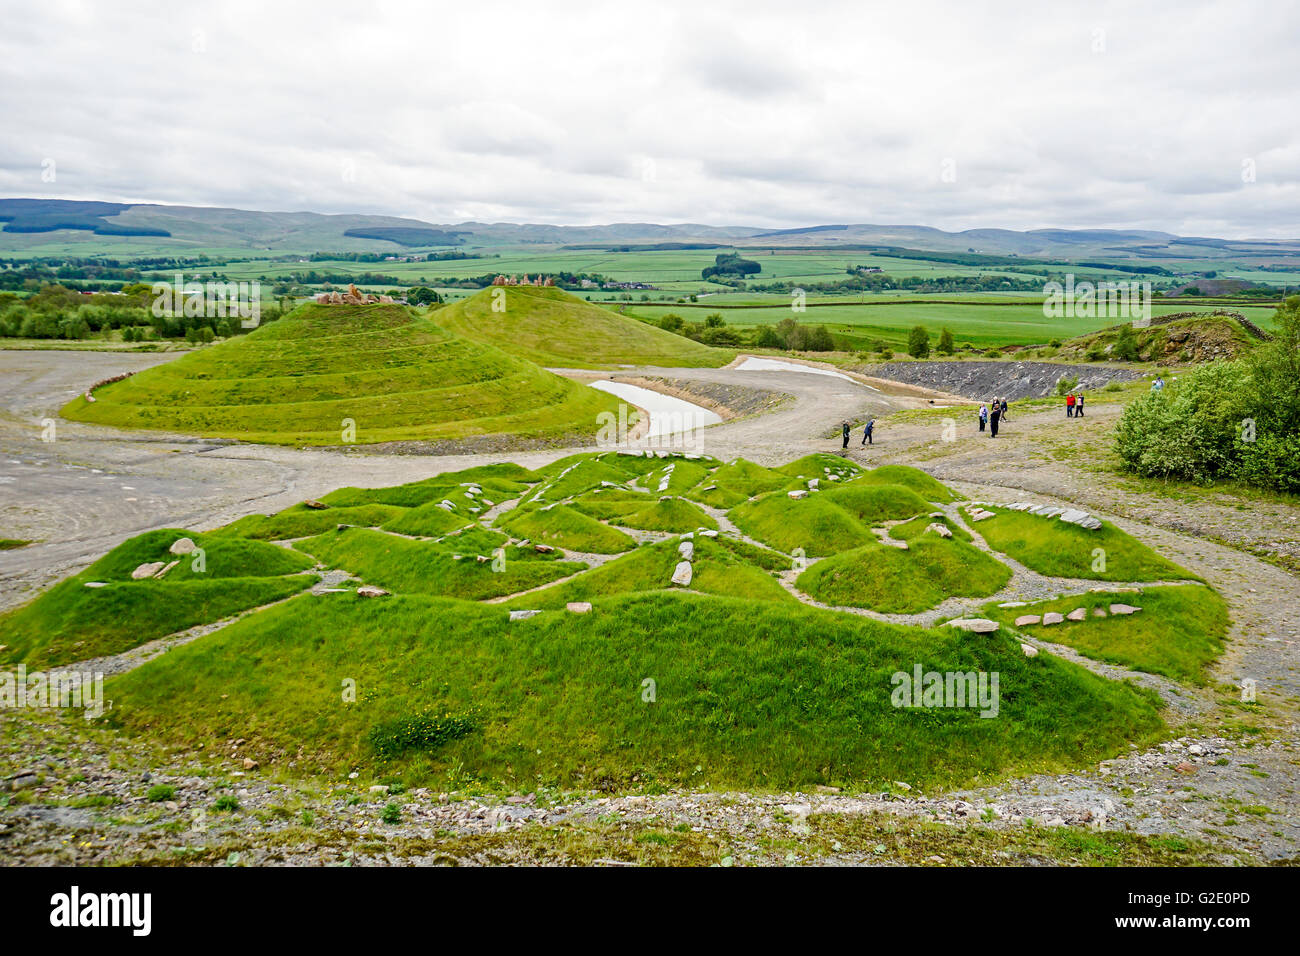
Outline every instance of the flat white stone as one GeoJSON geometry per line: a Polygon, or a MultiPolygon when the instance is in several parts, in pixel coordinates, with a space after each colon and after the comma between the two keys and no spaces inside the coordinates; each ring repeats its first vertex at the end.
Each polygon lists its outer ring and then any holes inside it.
{"type": "Polygon", "coordinates": [[[1015,626],[1022,627],[1030,625],[1039,624],[1041,620],[1040,615],[1023,615],[1015,619],[1015,626]]]}
{"type": "Polygon", "coordinates": [[[513,622],[530,618],[540,613],[540,610],[513,610],[509,612],[509,620],[513,622]]]}
{"type": "Polygon", "coordinates": [[[693,574],[692,564],[688,561],[682,561],[677,564],[671,579],[671,583],[682,586],[688,586],[691,582],[693,574]]]}
{"type": "Polygon", "coordinates": [[[991,633],[999,630],[999,624],[992,620],[977,618],[969,619],[956,619],[946,622],[946,626],[956,627],[961,630],[977,633],[991,633]]]}

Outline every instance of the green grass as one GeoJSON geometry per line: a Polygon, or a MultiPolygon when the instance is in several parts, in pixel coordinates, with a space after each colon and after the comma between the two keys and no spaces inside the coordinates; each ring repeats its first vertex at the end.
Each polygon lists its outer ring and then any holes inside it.
{"type": "Polygon", "coordinates": [[[479,600],[502,596],[542,585],[584,569],[587,565],[574,562],[532,559],[525,551],[506,552],[505,571],[494,570],[492,562],[478,562],[475,554],[466,553],[459,561],[452,556],[452,549],[424,542],[418,542],[368,529],[353,528],[328,533],[300,542],[298,546],[330,566],[344,568],[371,584],[377,585],[396,593],[455,596],[471,600],[479,600]]]}
{"type": "Polygon", "coordinates": [[[817,600],[835,606],[866,608],[884,613],[916,613],[936,606],[949,596],[984,597],[998,592],[1011,577],[1011,569],[964,541],[942,538],[932,533],[911,539],[908,550],[877,544],[836,555],[814,564],[798,578],[796,585],[817,600]]]}
{"type": "Polygon", "coordinates": [[[1052,518],[986,507],[998,516],[971,525],[994,550],[1002,552],[1034,571],[1051,576],[1112,581],[1196,580],[1195,576],[1159,555],[1136,539],[1105,521],[1097,530],[1089,530],[1052,518]]]}
{"type": "Polygon", "coordinates": [[[609,554],[620,553],[635,547],[636,542],[624,532],[608,526],[568,505],[558,504],[552,507],[508,512],[497,521],[497,526],[517,538],[577,551],[596,554],[609,554]]]}
{"type": "Polygon", "coordinates": [[[442,327],[469,340],[489,345],[545,367],[599,368],[622,364],[652,365],[666,367],[720,367],[734,358],[734,351],[713,348],[591,304],[560,289],[515,286],[487,289],[435,312],[434,318],[442,327]],[[503,302],[503,310],[494,309],[495,301],[503,302]]]}
{"type": "Polygon", "coordinates": [[[32,543],[31,541],[22,539],[0,538],[0,551],[12,550],[20,548],[32,543]]]}
{"type": "Polygon", "coordinates": [[[407,514],[407,510],[396,506],[376,504],[347,507],[332,507],[322,510],[310,509],[301,503],[270,516],[249,515],[219,529],[213,534],[272,540],[295,539],[319,534],[343,524],[365,527],[376,527],[407,514]]]}
{"type": "Polygon", "coordinates": [[[496,433],[558,441],[594,435],[600,412],[616,412],[618,400],[485,344],[468,341],[397,305],[334,306],[310,304],[249,334],[201,349],[96,390],[94,404],[79,396],[61,410],[66,419],[123,427],[157,429],[275,444],[336,445],[347,444],[346,423],[352,422],[357,444],[404,440],[455,440],[496,433]]]}
{"type": "Polygon", "coordinates": [[[896,465],[885,465],[870,470],[855,480],[852,484],[881,485],[896,485],[908,488],[930,502],[947,503],[957,500],[961,497],[953,492],[940,482],[919,469],[908,466],[896,465]]]}
{"type": "MultiPolygon", "coordinates": [[[[520,609],[561,609],[567,602],[596,601],[620,594],[676,589],[669,581],[676,566],[682,560],[678,551],[679,539],[673,539],[650,546],[643,547],[557,586],[513,599],[508,605],[520,609]]],[[[795,601],[767,570],[752,563],[741,542],[702,537],[695,540],[693,575],[689,589],[703,593],[767,601],[795,601]]]]}
{"type": "Polygon", "coordinates": [[[717,522],[697,506],[680,498],[672,497],[662,500],[654,499],[629,512],[613,516],[610,520],[614,524],[642,530],[678,533],[683,533],[703,528],[717,530],[717,522]]]}
{"type": "Polygon", "coordinates": [[[80,576],[61,582],[32,602],[0,618],[0,644],[7,645],[0,660],[25,663],[30,667],[45,667],[114,654],[193,626],[216,621],[241,611],[286,598],[312,585],[317,579],[309,574],[286,577],[241,577],[169,582],[150,580],[108,583],[104,588],[86,588],[80,576]]]}
{"type": "Polygon", "coordinates": [[[116,702],[107,719],[125,728],[191,747],[223,741],[236,731],[261,751],[299,753],[299,767],[342,771],[363,765],[423,785],[442,785],[449,777],[529,790],[550,785],[614,790],[648,784],[778,789],[823,784],[874,787],[901,779],[923,787],[969,784],[1015,771],[1077,768],[1149,739],[1161,729],[1154,695],[1049,656],[1027,660],[1012,638],[904,629],[788,603],[660,594],[609,599],[589,615],[551,612],[508,625],[505,610],[458,601],[402,596],[365,602],[339,594],[258,615],[110,680],[105,693],[116,702]],[[937,671],[997,670],[1002,691],[999,717],[985,720],[969,709],[898,710],[891,706],[891,674],[918,664],[937,671]],[[464,714],[478,712],[477,731],[429,750],[381,762],[368,741],[372,729],[420,713],[464,714]],[[339,689],[348,678],[363,690],[355,703],[343,703],[339,689]],[[654,682],[655,702],[643,702],[647,678],[654,682]]]}
{"type": "Polygon", "coordinates": [[[909,489],[893,485],[864,486],[855,482],[843,486],[833,485],[824,491],[812,492],[804,499],[793,499],[781,492],[770,494],[732,509],[728,516],[749,536],[786,553],[801,548],[808,556],[825,556],[857,548],[876,541],[870,529],[881,521],[905,519],[928,512],[932,506],[909,489]]]}
{"type": "Polygon", "coordinates": [[[1067,620],[1055,625],[1027,625],[1022,631],[1036,638],[1073,647],[1087,657],[1197,685],[1208,683],[1208,666],[1222,653],[1229,620],[1225,603],[1214,591],[1199,584],[1148,588],[1139,595],[1128,593],[1091,593],[1012,609],[987,607],[981,613],[1010,626],[1019,615],[1042,614],[1052,611],[1064,614],[1083,606],[1090,615],[1079,623],[1067,620]],[[1122,603],[1143,608],[1139,613],[1094,618],[1093,608],[1107,608],[1112,603],[1122,603]]]}
{"type": "Polygon", "coordinates": [[[712,474],[689,492],[688,497],[716,508],[731,508],[757,495],[774,491],[804,487],[804,483],[782,472],[764,467],[743,459],[738,459],[715,469],[712,474]]]}

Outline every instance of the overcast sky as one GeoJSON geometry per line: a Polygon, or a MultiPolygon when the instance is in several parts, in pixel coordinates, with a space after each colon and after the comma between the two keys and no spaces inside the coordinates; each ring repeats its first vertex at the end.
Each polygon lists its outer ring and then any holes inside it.
{"type": "Polygon", "coordinates": [[[946,228],[1136,227],[1199,235],[1300,237],[1300,72],[1296,58],[1300,5],[1288,2],[998,3],[860,2],[513,2],[117,2],[44,0],[8,7],[0,43],[0,194],[327,212],[374,212],[445,222],[473,220],[580,224],[637,221],[783,226],[839,222],[910,223],[946,228]]]}

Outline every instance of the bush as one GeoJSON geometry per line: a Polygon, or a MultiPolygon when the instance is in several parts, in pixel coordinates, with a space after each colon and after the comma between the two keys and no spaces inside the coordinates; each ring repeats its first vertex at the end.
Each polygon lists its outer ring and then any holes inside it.
{"type": "Polygon", "coordinates": [[[888,361],[893,359],[894,355],[891,349],[886,348],[880,351],[880,358],[883,360],[888,361]]]}
{"type": "Polygon", "coordinates": [[[1063,377],[1057,381],[1056,394],[1059,396],[1064,396],[1068,394],[1076,388],[1079,380],[1077,376],[1072,377],[1063,377]]]}
{"type": "Polygon", "coordinates": [[[952,333],[948,328],[944,328],[941,332],[937,348],[938,352],[949,355],[953,354],[955,348],[952,333]]]}
{"type": "Polygon", "coordinates": [[[1139,348],[1136,336],[1131,325],[1125,324],[1120,327],[1117,339],[1112,350],[1113,355],[1123,361],[1137,361],[1139,356],[1139,348]]]}
{"type": "Polygon", "coordinates": [[[401,821],[401,809],[397,804],[390,802],[383,809],[381,813],[381,819],[383,823],[390,825],[398,825],[401,821]]]}
{"type": "Polygon", "coordinates": [[[1105,352],[1103,347],[1098,344],[1094,344],[1087,350],[1086,357],[1088,361],[1093,362],[1101,361],[1105,359],[1105,352]]]}
{"type": "Polygon", "coordinates": [[[369,741],[379,756],[387,758],[398,756],[412,750],[434,751],[450,741],[464,737],[473,732],[477,726],[475,719],[470,715],[436,714],[425,712],[380,723],[370,730],[369,741]]]}
{"type": "Polygon", "coordinates": [[[915,358],[927,358],[931,351],[929,334],[924,326],[918,325],[912,328],[909,334],[908,347],[908,353],[915,358]]]}
{"type": "Polygon", "coordinates": [[[223,812],[233,812],[239,810],[240,806],[237,796],[227,794],[218,798],[213,805],[215,810],[223,812]]]}
{"type": "Polygon", "coordinates": [[[176,792],[175,787],[170,785],[160,784],[150,788],[147,793],[147,799],[151,802],[159,802],[168,801],[174,799],[176,792]]]}
{"type": "Polygon", "coordinates": [[[1127,470],[1153,477],[1175,478],[1205,483],[1220,477],[1232,477],[1250,484],[1293,493],[1300,490],[1300,295],[1287,298],[1275,316],[1275,339],[1258,346],[1246,358],[1233,362],[1220,361],[1199,367],[1159,392],[1150,392],[1128,405],[1116,429],[1116,448],[1127,470]]]}

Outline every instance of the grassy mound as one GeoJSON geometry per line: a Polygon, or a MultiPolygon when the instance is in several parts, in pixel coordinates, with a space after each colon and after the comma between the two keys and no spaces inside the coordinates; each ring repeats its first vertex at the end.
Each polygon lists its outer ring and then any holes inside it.
{"type": "Polygon", "coordinates": [[[1056,519],[987,507],[998,516],[971,525],[993,549],[1002,552],[1031,569],[1045,575],[1111,581],[1196,580],[1195,576],[1160,556],[1136,539],[1107,522],[1095,530],[1088,530],[1056,519]]]}
{"type": "MultiPolygon", "coordinates": [[[[414,541],[368,529],[352,528],[342,531],[335,531],[298,543],[300,548],[330,567],[343,568],[367,582],[398,593],[455,596],[471,600],[480,600],[507,595],[546,584],[585,569],[586,565],[574,562],[534,559],[531,549],[510,549],[506,551],[503,570],[498,570],[491,560],[479,562],[477,552],[464,552],[459,560],[453,556],[452,547],[414,541]]],[[[482,557],[493,558],[492,552],[486,552],[482,557]]]]}
{"type": "Polygon", "coordinates": [[[1053,611],[1064,614],[1083,606],[1089,615],[1079,622],[1067,620],[1050,626],[1030,625],[1021,629],[1036,638],[1073,647],[1087,657],[1197,685],[1206,684],[1209,665],[1222,653],[1229,621],[1225,602],[1210,588],[1198,585],[1150,587],[1138,595],[1130,593],[1091,593],[1012,609],[987,607],[980,613],[1010,626],[1020,615],[1040,615],[1053,611]],[[1141,607],[1140,613],[1095,617],[1093,609],[1107,609],[1112,602],[1141,607]]]}
{"type": "Polygon", "coordinates": [[[717,530],[717,523],[697,506],[683,499],[673,497],[660,500],[654,500],[632,511],[612,517],[612,523],[641,530],[683,533],[703,528],[717,530]]]}
{"type": "Polygon", "coordinates": [[[897,465],[884,465],[867,472],[855,480],[854,484],[879,485],[895,485],[908,488],[930,502],[948,503],[957,500],[961,497],[924,471],[909,466],[897,465]]]}
{"type": "Polygon", "coordinates": [[[877,543],[816,562],[796,582],[798,587],[819,601],[835,606],[865,608],[884,613],[915,613],[934,607],[950,596],[983,597],[996,593],[1011,578],[1011,569],[962,540],[944,539],[933,533],[911,539],[908,551],[877,543]]]}
{"type": "Polygon", "coordinates": [[[774,493],[741,505],[729,512],[728,517],[749,536],[787,553],[800,547],[808,556],[825,556],[860,547],[876,541],[870,529],[882,521],[906,519],[928,511],[932,506],[907,488],[889,485],[863,486],[854,483],[843,486],[830,486],[827,491],[812,492],[804,499],[793,499],[782,493],[774,493]]]}
{"type": "Polygon", "coordinates": [[[338,772],[362,765],[414,781],[456,778],[509,789],[557,786],[605,789],[657,786],[788,788],[821,784],[873,788],[901,779],[921,786],[970,784],[1013,770],[1062,770],[1095,761],[1152,736],[1161,728],[1153,695],[1048,655],[1027,660],[1011,637],[993,635],[975,640],[954,631],[905,629],[787,603],[659,594],[609,599],[589,615],[550,612],[509,624],[504,609],[442,599],[398,596],[369,602],[338,594],[264,612],[110,680],[105,692],[116,703],[107,720],[191,747],[225,741],[235,727],[266,760],[293,753],[300,768],[338,772]],[[1002,690],[997,720],[965,708],[899,709],[891,705],[892,674],[926,671],[998,671],[1002,690]],[[365,690],[354,703],[343,703],[339,690],[346,678],[365,690]]]}
{"type": "Polygon", "coordinates": [[[835,481],[847,481],[855,478],[863,473],[863,469],[854,462],[836,455],[825,453],[814,453],[779,467],[773,470],[792,477],[819,478],[824,483],[830,482],[833,474],[835,481]]]}
{"type": "Polygon", "coordinates": [[[376,527],[404,515],[407,509],[395,506],[376,504],[347,507],[333,507],[321,510],[312,509],[300,503],[273,515],[248,515],[215,531],[214,535],[269,540],[288,540],[316,535],[344,524],[365,527],[376,527]]]}
{"type": "MultiPolygon", "coordinates": [[[[672,590],[671,577],[681,558],[678,551],[679,540],[673,539],[636,550],[562,584],[513,599],[509,606],[521,609],[546,609],[563,608],[568,601],[596,601],[625,593],[672,590]]],[[[698,538],[695,543],[690,590],[710,594],[766,601],[794,601],[793,597],[765,570],[752,564],[744,553],[722,543],[725,539],[698,538]]]]}
{"type": "Polygon", "coordinates": [[[345,422],[354,422],[357,444],[402,440],[444,440],[499,433],[557,439],[595,432],[597,414],[617,409],[617,400],[485,344],[466,340],[396,305],[305,305],[281,320],[244,336],[193,352],[96,390],[93,404],[79,396],[61,410],[68,419],[122,427],[160,429],[277,444],[343,445],[345,422]]]}
{"type": "Polygon", "coordinates": [[[560,289],[516,286],[487,289],[438,311],[434,317],[442,327],[469,340],[484,343],[545,367],[599,368],[619,364],[654,365],[668,367],[720,367],[730,361],[734,352],[714,348],[591,304],[560,289]],[[494,310],[495,301],[503,301],[505,310],[494,310]]]}
{"type": "Polygon", "coordinates": [[[635,547],[636,542],[627,535],[567,505],[556,505],[552,507],[510,512],[497,522],[497,526],[518,538],[562,548],[594,554],[610,554],[619,553],[635,547]]]}
{"type": "Polygon", "coordinates": [[[689,497],[716,508],[731,508],[755,496],[778,490],[805,487],[804,483],[773,469],[769,469],[743,459],[738,459],[715,469],[712,474],[689,492],[689,497]]]}
{"type": "Polygon", "coordinates": [[[231,540],[172,529],[161,529],[127,540],[82,572],[58,584],[29,603],[0,617],[0,660],[27,663],[31,668],[65,664],[120,652],[190,627],[219,620],[241,611],[286,598],[316,582],[315,576],[298,574],[315,563],[304,554],[258,541],[231,540]],[[177,561],[162,579],[131,580],[131,572],[143,563],[177,561]],[[167,549],[181,537],[190,537],[203,552],[200,561],[198,555],[171,556],[167,549]]]}

